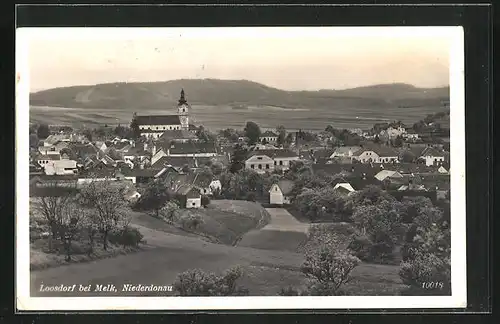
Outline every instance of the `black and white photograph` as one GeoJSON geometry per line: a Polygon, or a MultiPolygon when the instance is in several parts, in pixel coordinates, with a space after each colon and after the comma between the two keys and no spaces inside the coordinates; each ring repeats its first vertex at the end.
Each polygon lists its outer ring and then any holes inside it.
{"type": "Polygon", "coordinates": [[[19,28],[16,35],[16,212],[17,304],[22,310],[109,310],[300,309],[425,307],[429,308],[462,307],[466,306],[464,53],[462,27],[392,27],[367,27],[19,28]]]}

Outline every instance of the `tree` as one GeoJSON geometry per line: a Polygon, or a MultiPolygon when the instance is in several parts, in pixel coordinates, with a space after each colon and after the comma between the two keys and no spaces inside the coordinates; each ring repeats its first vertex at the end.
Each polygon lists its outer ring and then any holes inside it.
{"type": "Polygon", "coordinates": [[[400,223],[401,218],[400,211],[400,204],[396,201],[385,200],[375,205],[358,206],[354,211],[352,218],[354,224],[360,231],[363,235],[367,235],[372,241],[377,241],[377,237],[387,236],[393,244],[396,240],[397,236],[394,230],[400,223]]]}
{"type": "Polygon", "coordinates": [[[237,280],[241,278],[242,274],[242,271],[240,267],[234,267],[227,270],[221,275],[217,275],[213,273],[207,273],[199,269],[188,270],[179,274],[174,283],[174,291],[181,296],[239,296],[248,295],[248,290],[245,288],[237,285],[237,280]]]}
{"type": "Polygon", "coordinates": [[[285,139],[285,146],[290,146],[294,141],[294,134],[292,133],[288,133],[285,139]]]}
{"type": "Polygon", "coordinates": [[[211,166],[211,170],[214,176],[215,175],[220,175],[223,171],[224,167],[222,163],[220,162],[213,162],[211,166]]]}
{"type": "Polygon", "coordinates": [[[102,235],[103,241],[103,248],[107,251],[108,243],[108,236],[109,232],[117,227],[124,219],[126,217],[125,208],[127,204],[124,198],[125,187],[118,185],[107,179],[100,181],[93,181],[82,188],[81,193],[82,200],[86,206],[91,206],[94,210],[93,220],[97,226],[97,228],[102,235]]]}
{"type": "Polygon", "coordinates": [[[416,156],[409,150],[404,150],[401,155],[401,158],[402,162],[408,163],[412,163],[416,160],[416,156]]]}
{"type": "Polygon", "coordinates": [[[341,287],[350,280],[350,272],[361,262],[358,258],[345,251],[333,249],[323,246],[318,249],[307,252],[305,260],[301,267],[301,271],[311,280],[311,285],[307,294],[312,295],[328,295],[333,296],[342,294],[341,287]]]}
{"type": "Polygon", "coordinates": [[[378,134],[374,137],[374,143],[379,144],[381,141],[378,134]]]}
{"type": "Polygon", "coordinates": [[[43,139],[48,138],[50,134],[50,130],[48,125],[46,124],[41,124],[38,126],[37,133],[38,138],[43,139]]]}
{"type": "Polygon", "coordinates": [[[402,262],[399,274],[404,284],[408,285],[408,293],[423,295],[449,295],[451,292],[451,244],[449,228],[440,228],[437,224],[433,224],[430,228],[424,231],[419,228],[419,233],[414,239],[415,245],[411,254],[411,257],[402,262]]]}
{"type": "Polygon", "coordinates": [[[31,148],[38,148],[39,141],[38,137],[36,133],[31,133],[29,136],[29,144],[31,148]]]}
{"type": "Polygon", "coordinates": [[[416,197],[404,197],[401,204],[402,220],[403,223],[413,223],[417,216],[421,213],[423,209],[428,208],[432,208],[433,206],[432,202],[429,198],[425,197],[418,196],[416,197]]]}
{"type": "Polygon", "coordinates": [[[247,156],[247,151],[241,144],[237,144],[232,155],[230,168],[230,172],[235,173],[245,168],[244,161],[246,160],[247,156]]]}
{"type": "Polygon", "coordinates": [[[393,143],[393,146],[397,147],[401,147],[403,144],[403,140],[401,136],[399,134],[395,139],[393,143]]]}
{"type": "Polygon", "coordinates": [[[254,122],[251,121],[247,122],[245,127],[244,129],[245,135],[248,139],[248,144],[251,145],[255,144],[258,142],[261,135],[261,132],[260,127],[254,122]]]}
{"type": "Polygon", "coordinates": [[[74,237],[80,229],[85,220],[89,217],[85,208],[79,205],[76,199],[72,199],[68,203],[64,204],[61,210],[60,225],[61,236],[63,240],[66,253],[66,261],[70,261],[72,252],[71,248],[74,237]]]}
{"type": "Polygon", "coordinates": [[[276,130],[278,134],[277,143],[278,146],[284,146],[285,144],[286,137],[287,135],[285,127],[283,125],[279,125],[276,130]]]}
{"type": "Polygon", "coordinates": [[[74,187],[66,188],[57,182],[52,184],[48,188],[44,188],[44,194],[35,200],[34,207],[46,220],[51,231],[51,237],[49,241],[49,249],[52,249],[52,239],[63,239],[63,235],[64,211],[65,206],[69,204],[75,196],[76,192],[74,187]]]}
{"type": "Polygon", "coordinates": [[[126,138],[130,134],[130,130],[124,126],[118,125],[113,131],[113,133],[117,136],[121,138],[126,138]]]}
{"type": "Polygon", "coordinates": [[[84,129],[82,133],[88,140],[88,141],[92,142],[93,138],[92,133],[89,129],[85,129],[85,131],[84,129]]]}
{"type": "Polygon", "coordinates": [[[210,198],[208,196],[204,195],[202,195],[201,198],[201,204],[203,207],[207,207],[210,203],[210,198]]]}
{"type": "Polygon", "coordinates": [[[137,203],[136,208],[149,211],[153,211],[155,217],[160,218],[160,212],[165,205],[171,198],[168,192],[167,187],[162,181],[153,180],[149,182],[145,192],[141,197],[137,203]]]}
{"type": "Polygon", "coordinates": [[[173,223],[174,219],[177,217],[180,210],[179,204],[178,202],[174,200],[170,200],[160,208],[159,214],[161,217],[169,222],[173,223]]]}
{"type": "Polygon", "coordinates": [[[137,139],[141,137],[141,134],[138,122],[137,121],[137,115],[138,114],[134,113],[130,126],[130,128],[132,131],[132,133],[133,139],[137,139]]]}

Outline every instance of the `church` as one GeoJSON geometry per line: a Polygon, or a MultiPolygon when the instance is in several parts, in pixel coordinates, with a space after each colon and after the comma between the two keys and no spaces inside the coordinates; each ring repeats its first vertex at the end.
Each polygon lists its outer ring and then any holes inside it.
{"type": "Polygon", "coordinates": [[[134,117],[138,125],[140,131],[140,135],[150,138],[157,139],[167,130],[180,130],[189,131],[189,111],[190,107],[185,98],[184,90],[182,88],[177,107],[177,115],[138,115],[134,112],[134,117]]]}

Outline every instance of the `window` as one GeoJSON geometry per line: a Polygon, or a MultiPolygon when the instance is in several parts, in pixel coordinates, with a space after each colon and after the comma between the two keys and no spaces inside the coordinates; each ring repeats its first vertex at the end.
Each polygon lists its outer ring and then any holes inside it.
{"type": "Polygon", "coordinates": [[[261,169],[262,169],[262,165],[260,164],[258,164],[258,168],[261,169]]]}
{"type": "Polygon", "coordinates": [[[262,157],[257,157],[258,160],[262,160],[262,157]]]}
{"type": "Polygon", "coordinates": [[[275,191],[278,191],[278,189],[279,188],[275,187],[275,191]]]}
{"type": "Polygon", "coordinates": [[[251,169],[254,169],[256,167],[254,166],[256,165],[252,164],[250,165],[251,169]]]}
{"type": "Polygon", "coordinates": [[[192,204],[192,206],[195,206],[196,205],[194,201],[192,204]]]}
{"type": "Polygon", "coordinates": [[[269,169],[269,164],[266,164],[266,169],[269,169]]]}
{"type": "Polygon", "coordinates": [[[277,165],[277,161],[274,161],[274,165],[276,166],[277,165]]]}
{"type": "Polygon", "coordinates": [[[283,161],[280,160],[279,163],[280,166],[283,165],[283,161]]]}

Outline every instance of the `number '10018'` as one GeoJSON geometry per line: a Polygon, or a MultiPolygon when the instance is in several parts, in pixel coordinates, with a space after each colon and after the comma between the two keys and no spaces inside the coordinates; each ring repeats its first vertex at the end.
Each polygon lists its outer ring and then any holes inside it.
{"type": "Polygon", "coordinates": [[[425,289],[443,289],[444,285],[443,282],[425,282],[423,283],[422,284],[422,288],[425,289]]]}

